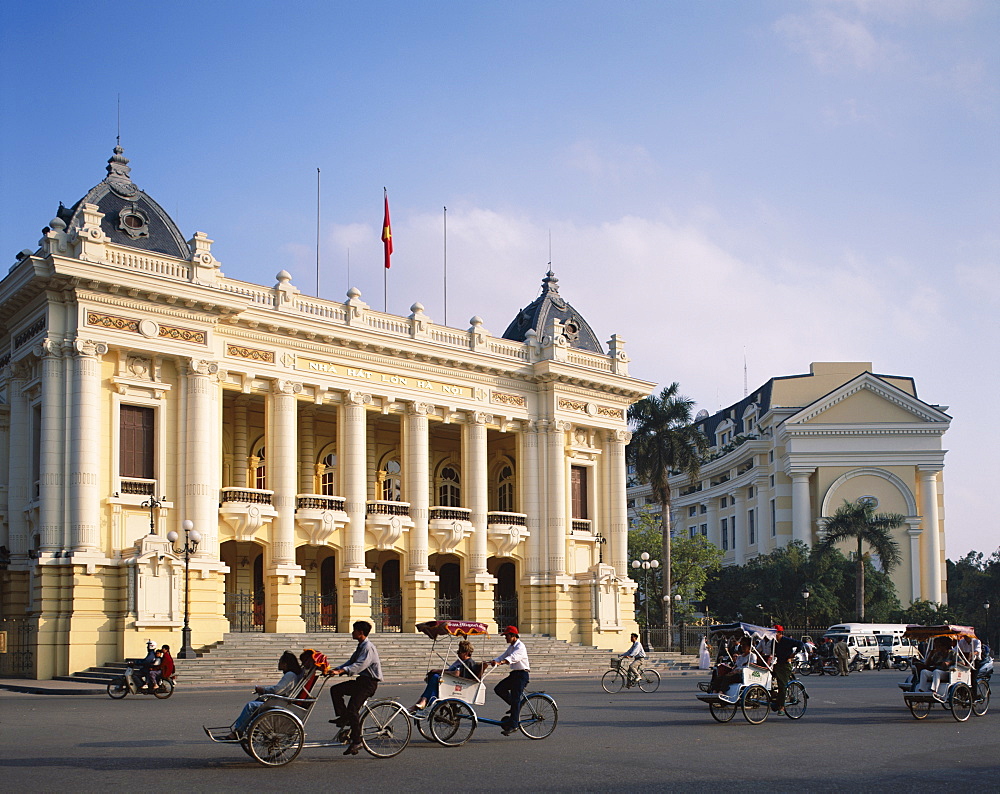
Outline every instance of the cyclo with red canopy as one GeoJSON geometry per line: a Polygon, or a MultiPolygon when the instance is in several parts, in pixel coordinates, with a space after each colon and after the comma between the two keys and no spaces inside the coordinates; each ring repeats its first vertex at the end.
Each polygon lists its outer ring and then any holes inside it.
{"type": "Polygon", "coordinates": [[[956,721],[964,722],[973,714],[983,716],[988,711],[990,696],[989,678],[992,672],[992,661],[979,667],[975,682],[973,678],[975,666],[958,645],[959,639],[975,639],[975,631],[972,627],[949,624],[926,626],[912,624],[907,626],[904,638],[927,643],[922,662],[914,664],[910,678],[900,683],[905,703],[914,717],[923,720],[936,702],[950,712],[956,721]],[[925,689],[921,687],[920,669],[931,671],[929,687],[925,689]]]}

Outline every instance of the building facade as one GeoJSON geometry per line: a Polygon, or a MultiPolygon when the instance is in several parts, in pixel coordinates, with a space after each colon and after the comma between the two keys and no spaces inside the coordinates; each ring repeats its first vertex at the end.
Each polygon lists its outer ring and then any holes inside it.
{"type": "Polygon", "coordinates": [[[342,303],[306,297],[283,270],[271,288],[226,278],[201,231],[186,239],[165,211],[133,183],[128,161],[117,146],[103,181],[49,222],[36,249],[23,250],[0,285],[0,614],[12,642],[17,634],[25,674],[43,679],[138,653],[146,637],[178,647],[185,606],[185,563],[166,535],[189,519],[202,538],[189,564],[190,620],[195,648],[219,641],[227,631],[349,631],[353,620],[370,619],[378,630],[411,631],[416,623],[438,617],[480,620],[610,647],[636,628],[627,565],[626,466],[627,408],[653,386],[631,377],[622,339],[601,345],[584,319],[561,296],[553,273],[546,275],[539,297],[518,314],[502,338],[492,335],[477,316],[466,330],[437,326],[416,302],[406,318],[373,311],[353,288],[342,303]]]}
{"type": "MultiPolygon", "coordinates": [[[[701,410],[694,423],[713,444],[695,483],[682,474],[671,477],[673,534],[703,535],[724,552],[724,564],[738,565],[796,540],[811,546],[822,537],[823,519],[831,516],[843,502],[874,497],[879,511],[905,515],[907,525],[893,532],[903,554],[903,563],[891,573],[901,603],[919,599],[946,602],[943,459],[942,438],[951,423],[945,407],[920,401],[912,378],[873,374],[871,362],[812,363],[809,374],[773,378],[739,402],[713,415],[701,410]]],[[[647,487],[629,479],[628,504],[631,521],[644,506],[658,514],[659,506],[647,487]]]]}

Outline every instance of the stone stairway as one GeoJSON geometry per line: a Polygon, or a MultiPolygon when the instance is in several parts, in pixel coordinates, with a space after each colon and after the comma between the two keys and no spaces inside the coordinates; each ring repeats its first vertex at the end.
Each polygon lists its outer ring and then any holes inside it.
{"type": "MultiPolygon", "coordinates": [[[[349,634],[325,632],[300,634],[227,633],[221,642],[200,651],[198,659],[175,659],[178,684],[214,684],[221,685],[268,681],[277,677],[277,660],[285,649],[297,653],[308,647],[324,652],[333,664],[345,663],[357,645],[349,634]]],[[[532,672],[541,675],[603,675],[613,654],[595,647],[569,643],[546,635],[525,634],[522,638],[529,652],[532,672]]],[[[432,642],[422,634],[382,632],[371,636],[378,648],[386,681],[391,682],[420,680],[428,668],[442,667],[441,660],[429,658],[432,642]]],[[[697,674],[697,658],[690,655],[651,653],[645,663],[663,675],[697,674]]],[[[123,671],[123,662],[93,668],[56,679],[104,684],[123,671]]],[[[502,652],[506,644],[502,636],[472,637],[477,661],[495,657],[502,652]]],[[[448,655],[450,642],[442,638],[436,643],[440,652],[448,655]]]]}

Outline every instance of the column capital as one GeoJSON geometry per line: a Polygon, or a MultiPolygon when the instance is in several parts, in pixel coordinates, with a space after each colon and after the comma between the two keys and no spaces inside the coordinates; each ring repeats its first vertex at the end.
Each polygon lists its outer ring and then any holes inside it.
{"type": "Polygon", "coordinates": [[[427,416],[434,412],[434,407],[432,404],[413,401],[407,404],[406,407],[406,414],[409,416],[427,416]]]}
{"type": "Polygon", "coordinates": [[[216,374],[219,370],[218,364],[212,361],[189,358],[184,361],[186,368],[186,374],[193,375],[207,376],[216,374]]]}
{"type": "Polygon", "coordinates": [[[549,424],[549,432],[555,434],[568,432],[572,429],[573,425],[571,422],[562,420],[551,420],[549,424]]]}
{"type": "Polygon", "coordinates": [[[373,401],[371,394],[354,391],[343,392],[343,401],[345,405],[354,406],[360,406],[371,405],[373,401]]]}
{"type": "Polygon", "coordinates": [[[96,342],[92,340],[77,339],[72,342],[72,348],[75,355],[82,358],[102,356],[108,352],[108,346],[102,342],[96,342]]]}
{"type": "Polygon", "coordinates": [[[282,394],[289,395],[293,395],[302,393],[303,389],[302,383],[290,381],[282,379],[271,380],[271,393],[277,395],[282,394]]]}
{"type": "Polygon", "coordinates": [[[606,440],[610,442],[616,442],[626,444],[626,445],[631,441],[632,433],[626,430],[608,430],[606,434],[606,440]]]}
{"type": "Polygon", "coordinates": [[[808,478],[818,470],[814,467],[793,467],[788,470],[788,476],[794,479],[804,478],[808,478]]]}
{"type": "Polygon", "coordinates": [[[473,425],[483,425],[492,423],[494,421],[494,417],[490,414],[479,411],[471,411],[466,413],[466,423],[473,425]]]}
{"type": "Polygon", "coordinates": [[[921,479],[926,480],[935,479],[938,474],[943,471],[943,467],[935,465],[918,465],[917,468],[918,473],[921,479]]]}
{"type": "Polygon", "coordinates": [[[33,347],[32,353],[37,357],[44,359],[57,359],[63,357],[62,344],[50,338],[46,338],[33,347]]]}

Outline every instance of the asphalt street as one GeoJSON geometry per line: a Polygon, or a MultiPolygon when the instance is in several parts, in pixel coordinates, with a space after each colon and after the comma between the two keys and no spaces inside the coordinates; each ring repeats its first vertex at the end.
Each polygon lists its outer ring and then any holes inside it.
{"type": "MultiPolygon", "coordinates": [[[[803,679],[811,696],[807,713],[799,722],[772,715],[763,725],[750,725],[738,714],[730,724],[715,724],[706,705],[695,699],[697,677],[665,679],[656,694],[631,691],[611,696],[601,690],[598,678],[534,679],[530,688],[546,690],[559,701],[559,725],[548,739],[533,742],[518,734],[504,738],[496,727],[481,725],[468,745],[450,749],[427,742],[416,733],[408,748],[396,758],[344,757],[339,749],[305,749],[291,765],[275,769],[260,767],[237,747],[213,744],[202,734],[201,725],[228,725],[249,695],[249,690],[179,690],[167,701],[131,696],[119,702],[103,696],[50,696],[0,692],[0,790],[11,791],[382,791],[606,791],[718,790],[720,786],[741,791],[919,790],[1000,789],[1000,702],[986,716],[959,723],[940,707],[919,723],[910,715],[897,688],[898,673],[872,671],[844,678],[810,677],[803,679]]],[[[308,739],[328,738],[331,708],[325,694],[308,724],[308,739]]],[[[420,690],[417,684],[385,684],[377,693],[411,703],[420,690]]],[[[480,714],[495,717],[500,703],[491,693],[480,714]]]]}

